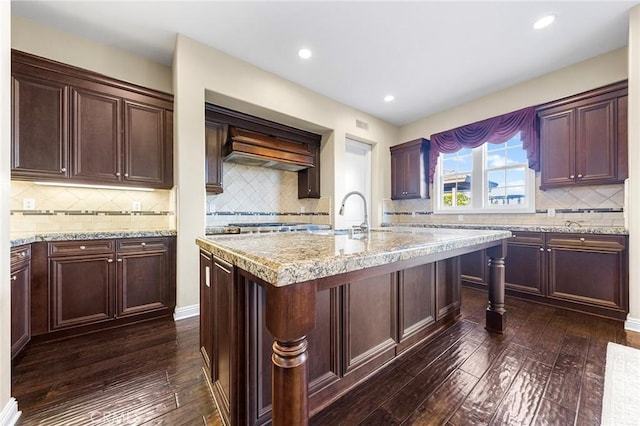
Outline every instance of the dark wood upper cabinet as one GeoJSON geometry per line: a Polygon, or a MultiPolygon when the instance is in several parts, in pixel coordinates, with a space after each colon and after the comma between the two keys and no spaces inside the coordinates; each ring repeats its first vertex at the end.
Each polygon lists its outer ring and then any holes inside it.
{"type": "Polygon", "coordinates": [[[223,161],[222,154],[222,147],[226,139],[228,132],[228,125],[214,122],[207,121],[205,127],[205,150],[206,154],[205,163],[205,184],[207,194],[219,194],[223,192],[223,172],[222,165],[223,161]]]}
{"type": "Polygon", "coordinates": [[[43,177],[64,178],[68,177],[68,158],[67,154],[69,89],[67,85],[21,73],[15,72],[12,76],[12,161],[11,165],[13,178],[34,179],[43,177]]]}
{"type": "Polygon", "coordinates": [[[103,76],[92,72],[17,51],[12,51],[12,99],[13,103],[12,178],[26,180],[68,181],[80,183],[101,183],[170,189],[173,185],[173,96],[103,76]]]}
{"type": "Polygon", "coordinates": [[[309,151],[312,151],[314,167],[307,168],[298,172],[298,199],[313,198],[320,198],[320,144],[308,144],[309,151]]]}
{"type": "Polygon", "coordinates": [[[425,170],[425,167],[428,156],[429,141],[423,138],[390,147],[391,155],[391,198],[394,200],[424,198],[428,198],[428,188],[425,170]]]}
{"type": "Polygon", "coordinates": [[[541,189],[577,185],[593,185],[619,183],[623,182],[627,175],[627,82],[625,81],[539,106],[538,111],[540,130],[541,173],[541,189]]]}

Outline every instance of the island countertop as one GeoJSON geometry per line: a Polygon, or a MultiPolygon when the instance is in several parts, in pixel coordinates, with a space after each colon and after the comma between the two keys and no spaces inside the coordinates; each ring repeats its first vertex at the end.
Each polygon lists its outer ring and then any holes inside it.
{"type": "Polygon", "coordinates": [[[227,235],[198,238],[196,242],[201,248],[275,286],[279,287],[415,258],[501,240],[511,236],[510,231],[494,230],[427,228],[392,228],[375,229],[364,235],[352,235],[331,231],[320,231],[287,233],[227,235]]]}

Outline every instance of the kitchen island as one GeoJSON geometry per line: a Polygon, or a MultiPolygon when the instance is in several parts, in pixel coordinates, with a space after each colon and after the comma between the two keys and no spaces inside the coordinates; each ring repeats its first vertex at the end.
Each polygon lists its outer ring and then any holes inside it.
{"type": "Polygon", "coordinates": [[[225,423],[236,425],[247,424],[305,425],[311,416],[395,359],[410,353],[411,349],[447,326],[459,316],[459,255],[485,249],[489,257],[489,297],[486,319],[486,329],[502,333],[506,325],[504,302],[504,261],[509,231],[444,229],[385,228],[360,234],[326,231],[247,235],[231,235],[195,240],[201,249],[201,349],[215,398],[225,423]]]}

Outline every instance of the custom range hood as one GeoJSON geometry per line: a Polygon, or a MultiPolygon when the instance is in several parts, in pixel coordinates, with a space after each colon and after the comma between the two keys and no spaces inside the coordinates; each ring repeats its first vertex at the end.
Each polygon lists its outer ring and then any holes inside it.
{"type": "Polygon", "coordinates": [[[255,166],[269,167],[289,171],[300,171],[314,166],[314,157],[307,145],[260,133],[229,126],[228,133],[223,151],[225,161],[255,166]]]}

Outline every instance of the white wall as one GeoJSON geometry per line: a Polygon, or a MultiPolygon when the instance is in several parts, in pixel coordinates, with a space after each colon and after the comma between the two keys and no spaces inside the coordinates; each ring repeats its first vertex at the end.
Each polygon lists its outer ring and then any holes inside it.
{"type": "Polygon", "coordinates": [[[342,217],[336,217],[336,203],[344,194],[343,163],[345,139],[349,134],[374,145],[372,158],[375,170],[382,170],[372,184],[376,191],[372,195],[374,217],[372,223],[381,223],[380,207],[384,193],[389,193],[389,146],[397,142],[397,128],[389,124],[339,103],[179,34],[177,39],[173,65],[175,105],[176,175],[178,202],[178,306],[186,306],[198,303],[198,251],[194,241],[202,232],[204,225],[204,161],[204,113],[203,106],[205,99],[216,98],[220,105],[237,109],[237,105],[251,105],[251,113],[289,124],[294,121],[302,128],[313,131],[319,128],[327,129],[321,156],[321,195],[333,198],[332,213],[337,227],[342,217]],[[370,123],[368,132],[356,127],[356,119],[370,123]]]}
{"type": "Polygon", "coordinates": [[[629,278],[629,315],[625,327],[640,333],[640,263],[637,262],[640,258],[640,5],[633,8],[630,13],[629,28],[629,101],[628,105],[629,171],[627,203],[626,209],[627,213],[629,234],[629,257],[630,261],[629,278]]]}
{"type": "Polygon", "coordinates": [[[10,274],[9,263],[9,216],[10,142],[11,133],[10,128],[10,98],[7,94],[10,87],[10,2],[0,2],[0,83],[2,87],[0,101],[0,207],[0,259],[0,310],[0,424],[9,421],[9,411],[15,410],[15,404],[11,399],[11,377],[10,346],[11,327],[10,314],[11,309],[10,298],[10,282],[8,278],[10,274]]]}

